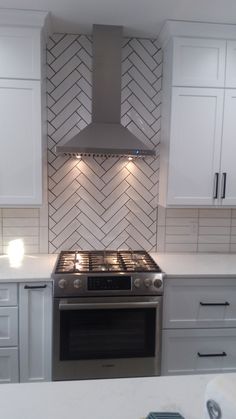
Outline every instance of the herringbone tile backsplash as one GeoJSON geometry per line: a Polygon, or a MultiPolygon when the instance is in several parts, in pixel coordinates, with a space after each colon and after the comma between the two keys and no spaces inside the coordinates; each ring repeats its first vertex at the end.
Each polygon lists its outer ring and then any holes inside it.
{"type": "MultiPolygon", "coordinates": [[[[143,248],[149,251],[156,251],[158,175],[158,157],[134,160],[130,162],[122,158],[84,158],[80,161],[61,156],[56,156],[54,150],[55,144],[63,144],[88,124],[91,120],[91,79],[92,57],[92,38],[82,35],[55,35],[51,38],[48,48],[48,128],[49,140],[48,144],[49,178],[49,252],[57,252],[63,249],[138,249],[143,248]]],[[[162,66],[162,54],[157,41],[141,39],[125,39],[123,46],[122,77],[122,123],[146,144],[158,151],[160,136],[160,99],[162,66]]]]}

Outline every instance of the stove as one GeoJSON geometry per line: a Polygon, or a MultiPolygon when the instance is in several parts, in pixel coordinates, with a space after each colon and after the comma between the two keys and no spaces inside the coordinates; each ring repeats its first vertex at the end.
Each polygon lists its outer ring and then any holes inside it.
{"type": "Polygon", "coordinates": [[[62,251],[59,256],[52,276],[54,280],[53,323],[53,380],[63,380],[147,376],[160,374],[161,329],[163,282],[163,274],[159,267],[147,252],[143,251],[62,251]]]}
{"type": "Polygon", "coordinates": [[[157,264],[146,251],[62,251],[59,256],[52,276],[54,280],[54,297],[61,297],[88,296],[99,295],[161,295],[163,292],[163,274],[157,264]]]}

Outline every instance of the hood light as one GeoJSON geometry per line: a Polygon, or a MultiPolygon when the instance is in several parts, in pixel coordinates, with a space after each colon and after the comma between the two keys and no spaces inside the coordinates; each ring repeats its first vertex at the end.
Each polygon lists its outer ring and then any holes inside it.
{"type": "Polygon", "coordinates": [[[81,159],[83,157],[79,154],[77,154],[76,157],[77,159],[81,159]]]}
{"type": "Polygon", "coordinates": [[[134,160],[133,159],[133,157],[129,156],[128,159],[130,161],[134,160]]]}

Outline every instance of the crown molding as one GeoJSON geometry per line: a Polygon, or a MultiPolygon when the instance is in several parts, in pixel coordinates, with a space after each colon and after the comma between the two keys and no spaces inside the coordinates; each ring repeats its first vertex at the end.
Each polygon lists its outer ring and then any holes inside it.
{"type": "Polygon", "coordinates": [[[164,49],[170,38],[175,37],[194,37],[201,38],[224,39],[236,39],[236,25],[232,24],[210,23],[205,22],[187,21],[167,20],[164,24],[158,36],[159,42],[164,49]]]}
{"type": "Polygon", "coordinates": [[[29,28],[37,28],[42,29],[45,37],[48,38],[52,32],[52,27],[50,13],[47,11],[20,10],[16,9],[0,9],[0,26],[9,26],[29,28]]]}

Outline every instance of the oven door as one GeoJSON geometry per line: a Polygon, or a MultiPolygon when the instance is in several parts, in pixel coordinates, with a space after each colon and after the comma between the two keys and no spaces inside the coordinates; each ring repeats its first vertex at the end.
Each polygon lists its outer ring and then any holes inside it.
{"type": "Polygon", "coordinates": [[[160,371],[161,305],[161,297],[96,297],[86,298],[54,299],[53,367],[53,380],[65,380],[89,378],[103,378],[159,375],[160,371]]]}

